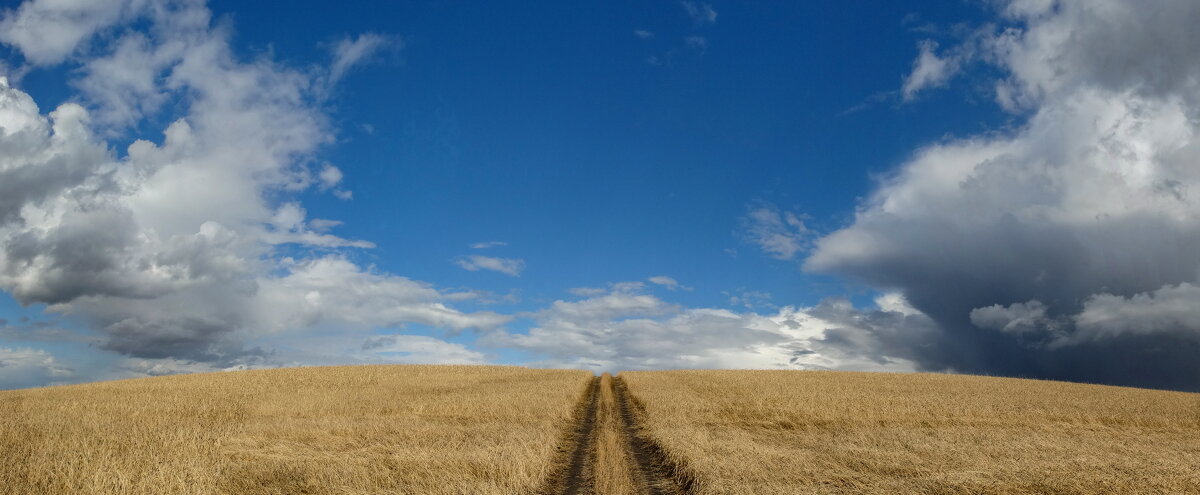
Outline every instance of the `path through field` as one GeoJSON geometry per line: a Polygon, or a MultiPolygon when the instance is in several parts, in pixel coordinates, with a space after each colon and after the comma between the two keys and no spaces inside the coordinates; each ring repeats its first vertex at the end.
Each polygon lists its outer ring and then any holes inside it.
{"type": "Polygon", "coordinates": [[[621,379],[605,375],[594,379],[579,407],[576,416],[577,422],[564,448],[560,470],[553,478],[545,493],[571,495],[684,495],[689,492],[675,480],[670,467],[656,445],[645,438],[638,424],[638,410],[621,379]]]}

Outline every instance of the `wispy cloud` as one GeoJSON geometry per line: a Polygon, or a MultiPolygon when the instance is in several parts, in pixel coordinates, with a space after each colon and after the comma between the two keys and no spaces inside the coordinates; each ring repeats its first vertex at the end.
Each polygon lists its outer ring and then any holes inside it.
{"type": "Polygon", "coordinates": [[[492,257],[477,255],[471,255],[453,260],[457,265],[469,271],[474,271],[485,270],[494,271],[512,276],[519,276],[525,267],[525,262],[519,259],[492,257]]]}
{"type": "Polygon", "coordinates": [[[404,45],[399,38],[375,33],[364,33],[354,38],[346,37],[335,43],[332,48],[333,60],[329,72],[329,84],[336,84],[354,67],[370,60],[373,56],[386,49],[399,49],[404,45]]]}
{"type": "Polygon", "coordinates": [[[793,212],[779,210],[776,206],[763,204],[752,208],[741,221],[741,234],[750,242],[756,245],[774,258],[786,260],[794,259],[798,253],[806,249],[812,238],[812,234],[799,217],[793,212]]]}
{"type": "Polygon", "coordinates": [[[507,246],[508,244],[507,242],[499,241],[489,241],[485,242],[481,242],[475,243],[470,246],[473,249],[488,249],[507,246]]]}
{"type": "Polygon", "coordinates": [[[689,291],[693,290],[692,287],[681,285],[678,281],[671,277],[663,275],[650,277],[647,280],[652,283],[663,287],[671,291],[682,290],[689,291]]]}
{"type": "Polygon", "coordinates": [[[779,307],[771,303],[772,298],[772,294],[762,291],[746,290],[742,289],[731,293],[727,291],[725,294],[729,296],[729,305],[736,307],[741,307],[749,310],[753,310],[761,308],[772,308],[776,309],[779,307]]]}
{"type": "Polygon", "coordinates": [[[906,76],[901,91],[905,100],[912,100],[917,93],[925,89],[943,86],[961,69],[960,59],[954,56],[940,57],[936,52],[938,44],[930,40],[924,40],[919,45],[919,55],[913,63],[911,72],[906,76]]]}
{"type": "Polygon", "coordinates": [[[709,3],[699,3],[688,0],[684,0],[679,3],[695,25],[710,25],[715,23],[718,15],[714,8],[709,3]]]}

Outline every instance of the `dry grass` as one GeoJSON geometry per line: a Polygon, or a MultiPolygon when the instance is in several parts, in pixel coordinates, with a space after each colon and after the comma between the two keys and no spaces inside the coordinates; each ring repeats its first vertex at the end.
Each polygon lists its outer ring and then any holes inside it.
{"type": "Polygon", "coordinates": [[[644,408],[641,418],[651,435],[695,483],[696,494],[911,493],[940,494],[1007,493],[1023,494],[1200,493],[1200,394],[1193,394],[1054,382],[965,376],[820,372],[722,371],[622,372],[633,395],[644,408]]]}
{"type": "Polygon", "coordinates": [[[535,370],[512,367],[423,366],[362,366],[358,367],[300,368],[167,377],[39,389],[0,392],[0,494],[111,494],[314,493],[345,494],[504,494],[533,492],[550,472],[556,445],[592,375],[585,371],[535,370]]]}
{"type": "Polygon", "coordinates": [[[601,376],[600,397],[598,405],[594,460],[594,492],[598,494],[611,495],[633,495],[639,492],[633,476],[634,469],[627,446],[628,442],[618,410],[618,405],[614,394],[612,376],[607,373],[601,376]]]}

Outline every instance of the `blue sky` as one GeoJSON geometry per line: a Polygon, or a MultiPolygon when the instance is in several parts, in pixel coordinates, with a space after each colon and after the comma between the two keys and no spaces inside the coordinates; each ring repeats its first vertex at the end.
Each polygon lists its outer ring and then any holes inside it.
{"type": "MultiPolygon", "coordinates": [[[[882,11],[878,6],[710,6],[717,14],[715,22],[695,21],[678,1],[574,5],[548,2],[515,5],[432,2],[363,2],[337,7],[313,1],[285,16],[272,6],[215,1],[211,11],[235,30],[233,48],[248,59],[269,52],[295,67],[327,63],[328,45],[351,34],[368,32],[390,36],[394,42],[345,78],[329,103],[338,141],[318,154],[344,171],[352,202],[317,192],[302,198],[311,215],[345,221],[338,235],[374,242],[379,248],[352,254],[381,269],[446,286],[522,292],[521,310],[561,297],[565,289],[667,274],[698,290],[673,295],[686,305],[727,305],[727,292],[746,290],[770,293],[776,304],[813,304],[828,296],[860,297],[865,289],[827,278],[805,275],[792,263],[763,256],[738,235],[739,220],[757,203],[769,203],[807,216],[810,228],[830,231],[848,222],[858,198],[870,192],[872,176],[897,166],[918,146],[950,133],[986,128],[1006,118],[992,105],[964,105],[956,98],[935,98],[902,106],[896,97],[875,103],[873,96],[897,91],[925,34],[913,30],[930,22],[960,22],[983,13],[981,7],[957,3],[950,12],[897,3],[882,11]],[[526,260],[518,280],[493,272],[466,272],[450,261],[474,253],[468,246],[488,240],[509,244],[482,254],[526,260]],[[688,47],[688,36],[703,37],[705,48],[688,47]]],[[[68,66],[31,75],[23,86],[45,108],[71,98],[68,66]]],[[[169,121],[143,125],[150,136],[169,121]]]]}
{"type": "MultiPolygon", "coordinates": [[[[991,107],[920,101],[900,108],[891,100],[845,116],[841,114],[881,92],[895,91],[910,67],[920,35],[904,25],[905,15],[962,18],[909,5],[884,13],[874,7],[843,11],[719,9],[716,22],[697,25],[678,3],[476,5],[415,2],[411,5],[357,4],[328,14],[277,18],[275,11],[244,11],[214,3],[216,13],[227,7],[235,24],[264,28],[238,31],[250,52],[270,45],[281,59],[316,64],[325,56],[319,44],[355,32],[396,33],[405,45],[350,75],[334,97],[341,141],[324,156],[344,169],[354,202],[318,195],[306,203],[312,213],[348,220],[339,235],[376,242],[380,248],[364,255],[381,268],[443,285],[522,291],[524,299],[554,300],[567,288],[667,274],[701,290],[676,296],[684,304],[721,305],[728,298],[721,293],[741,288],[769,292],[783,303],[811,304],[828,295],[856,295],[859,289],[802,275],[794,265],[758,255],[736,235],[739,220],[754,202],[769,202],[809,215],[814,228],[834,229],[847,221],[857,198],[869,192],[871,175],[897,165],[918,145],[963,128],[979,128],[1002,117],[991,107]],[[463,272],[449,259],[470,253],[469,244],[497,240],[509,245],[485,254],[524,259],[527,265],[518,281],[492,272],[463,272]],[[687,35],[706,39],[703,51],[686,47],[687,35]],[[669,65],[651,65],[647,57],[669,57],[669,65]],[[648,40],[634,35],[637,29],[653,33],[648,40]]],[[[979,14],[979,9],[964,5],[963,14],[979,14]]]]}
{"type": "Polygon", "coordinates": [[[116,0],[79,6],[33,0],[9,4],[0,27],[9,117],[7,138],[14,158],[0,173],[19,199],[0,205],[0,240],[8,254],[0,262],[0,386],[17,387],[167,373],[287,365],[390,362],[474,362],[617,369],[731,367],[975,372],[1180,388],[1200,385],[1196,367],[1156,353],[1168,341],[1188,351],[1198,346],[1190,317],[1173,308],[1190,297],[1200,263],[1184,249],[1161,255],[1139,237],[1192,246],[1196,212],[1184,198],[1195,174],[1172,164],[1180,143],[1151,139],[1121,121],[1188,134],[1166,101],[1191,114],[1187,73],[1155,77],[1151,62],[1178,66],[1191,43],[1166,8],[1138,10],[1126,2],[889,2],[882,4],[754,4],[694,1],[560,2],[298,2],[283,10],[270,3],[116,0]],[[1106,62],[1107,39],[1092,21],[1126,19],[1133,10],[1148,17],[1123,30],[1127,49],[1106,62]],[[1095,45],[1068,46],[1054,42],[1055,32],[1072,32],[1095,45]],[[1069,264],[1080,243],[1097,246],[1069,264]],[[1112,128],[1084,129],[1109,117],[1112,128]],[[1159,200],[1165,190],[1184,206],[1159,200]],[[1148,372],[1139,363],[1167,360],[1148,372]]]}

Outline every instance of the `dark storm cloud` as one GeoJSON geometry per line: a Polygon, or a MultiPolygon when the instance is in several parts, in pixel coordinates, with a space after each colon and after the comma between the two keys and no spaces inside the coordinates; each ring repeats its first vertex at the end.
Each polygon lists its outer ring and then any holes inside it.
{"type": "Polygon", "coordinates": [[[1200,386],[1200,293],[1189,289],[1200,276],[1200,132],[1193,117],[1200,108],[1200,70],[1194,26],[1200,19],[1200,10],[1194,2],[1159,2],[1152,9],[1139,2],[1107,0],[1050,3],[1010,2],[1001,6],[1010,27],[979,43],[978,60],[998,65],[1009,74],[997,83],[995,95],[1000,104],[1015,111],[1028,111],[1029,122],[1014,132],[944,142],[927,147],[888,178],[860,208],[852,225],[822,238],[805,264],[807,270],[842,274],[876,287],[902,291],[908,301],[938,324],[940,334],[881,340],[888,354],[911,356],[922,368],[1197,390],[1200,386]]]}
{"type": "Polygon", "coordinates": [[[214,318],[192,317],[178,318],[148,321],[131,318],[108,325],[105,330],[111,338],[102,346],[107,349],[136,357],[149,358],[179,358],[197,361],[213,361],[222,359],[238,351],[239,346],[231,345],[225,337],[236,327],[235,323],[214,318]]]}

